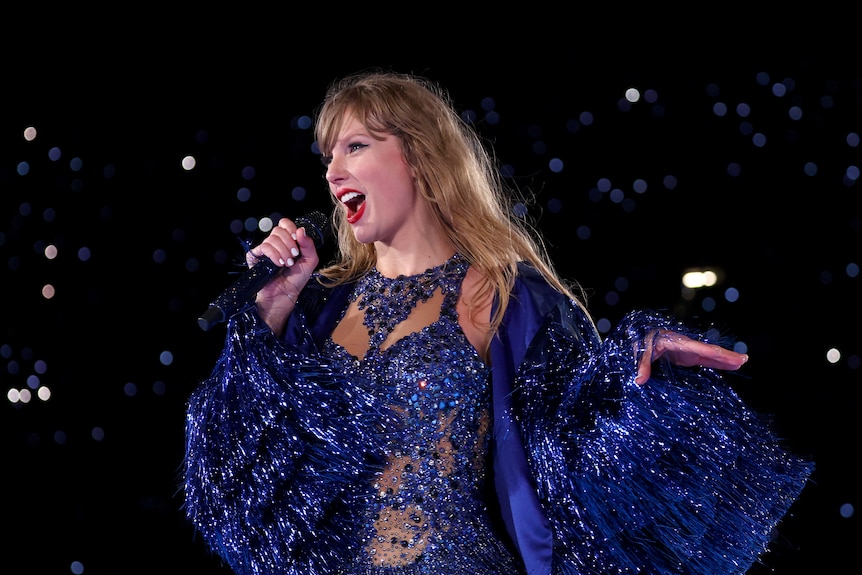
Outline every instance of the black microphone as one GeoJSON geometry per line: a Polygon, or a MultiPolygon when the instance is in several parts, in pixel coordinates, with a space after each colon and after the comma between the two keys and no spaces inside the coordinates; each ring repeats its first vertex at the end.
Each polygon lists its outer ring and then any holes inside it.
{"type": "MultiPolygon", "coordinates": [[[[223,322],[243,309],[248,303],[282,268],[276,265],[267,257],[261,257],[255,265],[249,268],[215,300],[210,304],[208,308],[198,319],[198,325],[206,332],[218,323],[223,322]]],[[[313,241],[315,246],[318,250],[325,244],[327,238],[331,235],[332,231],[328,218],[322,212],[316,211],[294,219],[297,228],[304,227],[307,234],[313,241]]]]}

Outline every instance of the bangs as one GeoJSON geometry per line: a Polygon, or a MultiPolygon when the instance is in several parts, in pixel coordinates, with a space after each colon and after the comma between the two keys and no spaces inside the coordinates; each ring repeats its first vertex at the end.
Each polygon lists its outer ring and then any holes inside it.
{"type": "Polygon", "coordinates": [[[386,104],[388,100],[385,93],[377,93],[369,87],[358,84],[336,93],[326,100],[320,111],[315,130],[315,135],[320,151],[324,155],[329,155],[342,128],[351,118],[355,118],[373,135],[394,134],[393,122],[386,119],[392,115],[391,109],[387,112],[386,104]]]}
{"type": "Polygon", "coordinates": [[[322,108],[315,129],[315,138],[318,143],[319,150],[322,155],[326,156],[330,155],[338,135],[342,126],[346,122],[347,114],[342,112],[347,108],[343,103],[340,106],[338,102],[330,102],[322,108]]]}

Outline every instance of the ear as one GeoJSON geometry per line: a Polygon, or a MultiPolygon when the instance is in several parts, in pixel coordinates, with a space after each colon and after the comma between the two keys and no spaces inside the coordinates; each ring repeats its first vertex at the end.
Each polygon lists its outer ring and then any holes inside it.
{"type": "Polygon", "coordinates": [[[410,162],[405,154],[402,154],[402,160],[407,168],[411,178],[415,183],[418,179],[418,173],[416,167],[410,162]]]}

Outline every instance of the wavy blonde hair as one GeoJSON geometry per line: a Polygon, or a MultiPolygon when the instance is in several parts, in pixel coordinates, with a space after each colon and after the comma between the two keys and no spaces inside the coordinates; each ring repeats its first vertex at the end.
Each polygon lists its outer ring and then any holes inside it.
{"type": "MultiPolygon", "coordinates": [[[[519,261],[528,261],[558,290],[578,302],[571,288],[558,276],[537,233],[526,221],[512,216],[509,202],[516,191],[505,186],[494,159],[475,130],[458,115],[447,92],[437,84],[420,76],[378,70],[357,73],[334,81],[316,113],[315,137],[322,156],[329,156],[346,117],[352,114],[372,134],[387,134],[399,138],[405,160],[416,172],[418,193],[429,204],[430,212],[456,250],[480,271],[484,280],[477,294],[479,299],[493,292],[500,300],[489,327],[496,332],[508,303],[519,261]]],[[[350,281],[369,271],[375,264],[374,244],[362,244],[356,240],[342,210],[335,208],[332,221],[338,235],[336,262],[320,271],[330,286],[350,281]]]]}

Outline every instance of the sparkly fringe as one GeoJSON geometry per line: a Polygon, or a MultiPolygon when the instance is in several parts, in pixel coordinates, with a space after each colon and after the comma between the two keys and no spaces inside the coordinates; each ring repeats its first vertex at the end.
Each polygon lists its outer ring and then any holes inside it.
{"type": "Polygon", "coordinates": [[[650,328],[665,327],[698,338],[697,334],[655,313],[631,313],[583,367],[585,359],[573,352],[584,344],[571,340],[571,331],[549,329],[544,356],[525,372],[518,391],[524,408],[520,415],[531,465],[538,479],[539,490],[555,530],[555,572],[566,575],[655,573],[696,575],[743,574],[767,550],[772,531],[802,490],[814,466],[787,451],[771,430],[769,421],[746,406],[716,371],[702,368],[680,368],[658,361],[646,386],[634,385],[635,369],[633,350],[650,328]],[[547,402],[549,397],[561,397],[557,404],[547,402]]]}
{"type": "Polygon", "coordinates": [[[359,382],[351,381],[348,386],[328,364],[313,356],[298,353],[276,339],[255,313],[249,311],[229,321],[227,343],[213,374],[190,396],[186,422],[187,446],[184,469],[186,514],[213,552],[220,556],[237,574],[294,573],[329,575],[336,571],[337,561],[352,555],[342,534],[357,532],[359,527],[334,520],[336,509],[338,518],[362,516],[346,510],[358,505],[355,495],[382,461],[376,446],[380,423],[389,416],[379,412],[359,382]]]}

